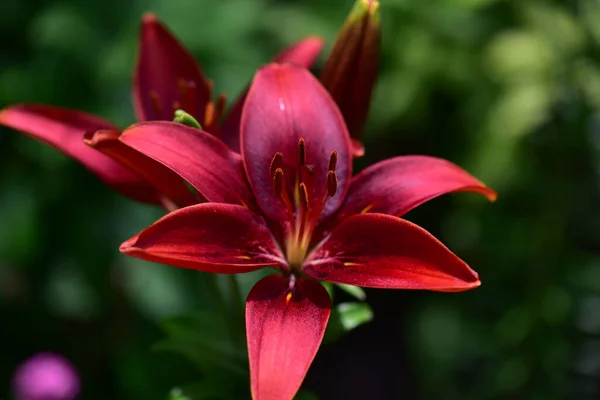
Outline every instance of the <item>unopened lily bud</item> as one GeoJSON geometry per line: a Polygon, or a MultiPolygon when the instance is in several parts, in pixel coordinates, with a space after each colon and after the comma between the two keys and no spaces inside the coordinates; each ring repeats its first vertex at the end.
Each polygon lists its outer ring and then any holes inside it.
{"type": "Polygon", "coordinates": [[[173,121],[191,127],[199,129],[203,129],[202,128],[200,124],[193,116],[181,109],[179,109],[175,111],[175,112],[173,121]]]}
{"type": "Polygon", "coordinates": [[[357,0],[339,34],[322,71],[321,80],[336,102],[343,115],[352,139],[359,139],[366,121],[373,88],[378,74],[381,39],[381,25],[378,11],[379,3],[375,0],[357,0]]]}

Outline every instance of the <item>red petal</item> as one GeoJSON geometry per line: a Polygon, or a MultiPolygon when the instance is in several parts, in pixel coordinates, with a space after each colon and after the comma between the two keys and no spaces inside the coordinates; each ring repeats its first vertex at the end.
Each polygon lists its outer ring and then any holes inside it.
{"type": "Polygon", "coordinates": [[[215,203],[204,203],[177,210],[167,215],[137,235],[122,244],[120,250],[125,254],[150,261],[169,264],[174,266],[218,273],[237,273],[253,271],[266,266],[278,266],[282,264],[277,260],[279,252],[266,225],[247,209],[241,206],[215,203]]]}
{"type": "MultiPolygon", "coordinates": [[[[314,64],[324,45],[323,41],[320,37],[312,36],[304,39],[286,48],[274,58],[274,62],[283,63],[289,63],[306,68],[310,68],[314,64]]],[[[231,109],[223,125],[221,136],[222,139],[233,151],[240,152],[240,135],[239,133],[240,121],[244,103],[248,93],[247,87],[240,95],[231,109]]]]}
{"type": "Polygon", "coordinates": [[[50,106],[36,105],[16,105],[3,109],[0,113],[0,124],[23,132],[56,148],[81,163],[104,182],[125,195],[139,201],[154,203],[159,202],[157,193],[152,186],[116,161],[95,150],[88,147],[83,141],[83,133],[90,131],[95,131],[99,129],[116,129],[112,124],[96,116],[79,111],[50,106]]]}
{"type": "Polygon", "coordinates": [[[180,108],[191,114],[202,124],[207,103],[210,99],[211,91],[210,85],[199,68],[193,57],[159,20],[155,15],[148,13],[143,17],[140,35],[139,56],[134,76],[134,103],[137,116],[140,121],[153,120],[172,120],[176,109],[180,108]]]}
{"type": "Polygon", "coordinates": [[[331,309],[331,301],[327,292],[320,284],[314,281],[299,279],[293,289],[289,290],[289,279],[280,275],[271,275],[258,282],[251,291],[248,297],[246,307],[246,320],[251,379],[252,395],[254,400],[291,400],[299,388],[316,354],[323,337],[331,309]]]}
{"type": "Polygon", "coordinates": [[[166,166],[186,180],[207,199],[212,202],[217,202],[246,205],[250,207],[254,205],[253,196],[247,182],[240,155],[231,151],[219,140],[205,132],[173,122],[147,122],[134,125],[129,128],[121,135],[120,140],[132,148],[166,166]]]}
{"type": "Polygon", "coordinates": [[[353,139],[351,140],[352,148],[352,156],[358,158],[364,156],[365,152],[365,149],[361,142],[357,140],[353,139]]]}
{"type": "Polygon", "coordinates": [[[309,68],[314,64],[324,46],[324,42],[323,39],[317,36],[311,36],[303,39],[284,49],[272,60],[277,63],[290,63],[300,67],[309,68]]]}
{"type": "Polygon", "coordinates": [[[453,163],[439,158],[424,156],[401,156],[380,162],[366,169],[352,179],[346,200],[341,212],[343,216],[365,212],[381,213],[401,216],[421,204],[443,194],[460,191],[468,191],[475,192],[485,195],[490,201],[494,201],[497,195],[494,191],[453,163]]]}
{"type": "Polygon", "coordinates": [[[118,140],[121,134],[120,132],[108,130],[98,130],[100,131],[86,133],[84,142],[88,145],[114,159],[134,172],[155,187],[157,191],[178,206],[182,207],[198,203],[198,201],[188,188],[183,180],[175,173],[161,164],[133,149],[118,140]]]}
{"type": "Polygon", "coordinates": [[[342,221],[333,231],[325,243],[312,254],[303,269],[304,273],[313,278],[334,282],[374,288],[421,289],[440,291],[461,291],[480,286],[478,275],[439,241],[421,227],[400,218],[382,214],[365,214],[350,217],[342,221]]]}
{"type": "Polygon", "coordinates": [[[273,190],[273,181],[269,172],[271,159],[278,152],[283,153],[283,168],[289,182],[294,179],[296,171],[292,169],[298,163],[298,144],[300,138],[304,138],[306,145],[306,163],[314,166],[312,177],[312,184],[308,194],[311,202],[310,209],[315,209],[322,200],[326,184],[329,158],[334,149],[338,154],[337,168],[336,170],[338,182],[337,194],[329,200],[324,212],[324,216],[331,214],[339,207],[343,200],[349,184],[351,172],[350,140],[340,113],[335,104],[324,89],[308,70],[288,65],[271,64],[259,70],[256,74],[245,104],[241,122],[242,154],[250,183],[260,205],[263,210],[270,218],[282,220],[286,215],[283,203],[273,190]]]}

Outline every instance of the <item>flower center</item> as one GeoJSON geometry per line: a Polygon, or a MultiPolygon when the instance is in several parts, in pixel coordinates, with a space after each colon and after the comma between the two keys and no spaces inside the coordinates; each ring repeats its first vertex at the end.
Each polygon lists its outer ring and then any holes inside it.
{"type": "Polygon", "coordinates": [[[285,251],[287,260],[292,272],[299,272],[302,264],[307,255],[311,241],[311,236],[316,226],[328,200],[336,194],[338,182],[335,170],[338,156],[336,150],[330,154],[327,174],[324,187],[315,187],[314,171],[316,167],[312,164],[307,164],[306,153],[306,144],[304,139],[300,137],[298,145],[298,156],[297,160],[290,169],[293,179],[285,181],[283,155],[280,151],[274,154],[270,166],[270,174],[273,180],[273,186],[275,194],[283,203],[287,212],[288,223],[289,228],[285,231],[285,251]]]}
{"type": "Polygon", "coordinates": [[[150,96],[154,110],[157,115],[161,115],[163,111],[171,113],[179,109],[182,109],[193,115],[195,113],[196,105],[196,83],[193,81],[179,78],[177,83],[179,96],[179,100],[173,101],[169,110],[163,110],[164,105],[163,100],[155,90],[151,91],[150,96]]]}
{"type": "MultiPolygon", "coordinates": [[[[205,107],[203,115],[196,115],[198,106],[197,101],[197,86],[195,81],[179,78],[177,82],[178,93],[179,95],[178,100],[173,101],[168,110],[162,108],[167,106],[156,91],[151,91],[150,96],[153,108],[156,115],[162,115],[163,110],[169,114],[181,109],[193,116],[198,118],[203,128],[212,127],[217,123],[224,109],[226,98],[224,94],[219,95],[216,101],[209,100],[205,107]]],[[[212,82],[209,82],[209,98],[212,98],[212,82]]]]}

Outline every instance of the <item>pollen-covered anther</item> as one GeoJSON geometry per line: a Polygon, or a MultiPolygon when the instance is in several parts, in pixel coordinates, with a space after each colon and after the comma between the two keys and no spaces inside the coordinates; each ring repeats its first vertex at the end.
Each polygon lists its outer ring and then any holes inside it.
{"type": "Polygon", "coordinates": [[[161,108],[160,97],[156,91],[151,91],[149,95],[152,103],[152,107],[153,107],[156,114],[160,116],[161,108]]]}
{"type": "Polygon", "coordinates": [[[327,193],[328,197],[333,197],[336,193],[337,192],[338,180],[335,171],[331,170],[328,172],[327,179],[327,193]]]}
{"type": "Polygon", "coordinates": [[[299,161],[299,166],[302,167],[306,164],[306,144],[304,138],[300,138],[299,141],[298,147],[299,161]]]}
{"type": "Polygon", "coordinates": [[[213,124],[215,117],[215,104],[212,102],[208,102],[205,107],[204,120],[205,125],[209,126],[213,124]]]}
{"type": "Polygon", "coordinates": [[[283,171],[281,168],[277,168],[274,173],[273,176],[273,186],[275,194],[279,197],[283,195],[284,185],[284,176],[283,171]]]}
{"type": "Polygon", "coordinates": [[[183,109],[188,112],[194,114],[196,111],[196,91],[197,87],[195,82],[193,81],[182,78],[178,78],[178,89],[180,97],[180,103],[183,109]]]}
{"type": "Polygon", "coordinates": [[[306,186],[303,182],[299,186],[299,192],[300,204],[303,210],[306,211],[308,210],[309,206],[308,194],[306,186]]]}
{"type": "Polygon", "coordinates": [[[329,160],[328,167],[328,171],[335,171],[337,165],[338,155],[337,151],[333,150],[331,154],[329,160]]]}
{"type": "Polygon", "coordinates": [[[281,152],[277,152],[273,157],[271,163],[270,162],[269,175],[274,178],[274,175],[277,169],[281,169],[282,165],[283,155],[281,152]]]}

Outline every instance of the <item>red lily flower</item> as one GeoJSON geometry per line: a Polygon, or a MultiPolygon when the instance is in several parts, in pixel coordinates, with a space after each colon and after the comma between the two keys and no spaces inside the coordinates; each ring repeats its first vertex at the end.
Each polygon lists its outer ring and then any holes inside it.
{"type": "Polygon", "coordinates": [[[255,76],[242,112],[241,127],[241,156],[227,148],[220,140],[200,130],[168,122],[141,123],[128,128],[118,140],[168,167],[185,179],[210,202],[184,208],[169,214],[121,245],[122,253],[150,261],[215,273],[242,273],[269,266],[280,273],[260,280],[250,292],[245,306],[252,393],[255,400],[290,399],[296,393],[320,345],[330,313],[331,301],[325,289],[316,280],[375,288],[420,289],[453,292],[480,286],[478,275],[440,242],[422,228],[399,217],[418,205],[442,194],[457,191],[473,191],[495,200],[495,192],[457,166],[445,160],[424,156],[397,157],[374,165],[352,178],[352,149],[344,120],[329,94],[307,70],[287,65],[272,64],[261,69],[255,76]]]}
{"type": "MultiPolygon", "coordinates": [[[[189,191],[182,179],[161,164],[129,148],[118,140],[120,132],[113,124],[99,117],[80,111],[45,105],[22,104],[8,107],[0,111],[0,124],[23,132],[54,147],[80,162],[103,181],[121,193],[135,200],[162,205],[169,210],[198,203],[199,199],[189,191]]],[[[182,109],[196,118],[207,131],[217,135],[221,134],[224,141],[232,145],[234,150],[239,151],[239,114],[235,106],[224,123],[224,130],[219,128],[226,98],[222,95],[212,102],[212,82],[207,80],[192,56],[153,14],[146,14],[143,18],[141,27],[138,62],[135,70],[133,95],[136,114],[140,121],[159,120],[172,120],[175,110],[182,109]]],[[[310,68],[324,45],[319,37],[309,37],[287,48],[274,59],[310,68]]],[[[243,104],[244,93],[236,104],[243,104]]]]}

